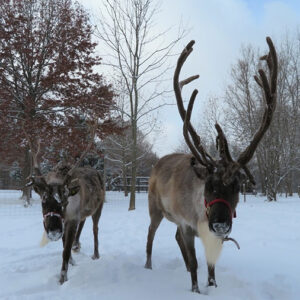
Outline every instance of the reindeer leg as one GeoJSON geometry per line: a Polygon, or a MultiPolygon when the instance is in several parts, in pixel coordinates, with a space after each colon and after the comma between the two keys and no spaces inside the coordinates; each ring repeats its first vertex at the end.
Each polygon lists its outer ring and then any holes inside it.
{"type": "Polygon", "coordinates": [[[181,251],[188,273],[190,271],[189,266],[187,251],[185,246],[184,241],[182,237],[182,235],[179,227],[178,226],[175,237],[181,251]]]}
{"type": "Polygon", "coordinates": [[[156,231],[160,224],[163,217],[164,216],[160,215],[152,219],[149,227],[147,240],[147,244],[146,248],[147,258],[145,266],[145,268],[150,269],[152,269],[152,250],[153,242],[156,231]]]}
{"type": "Polygon", "coordinates": [[[195,233],[192,228],[188,227],[184,228],[180,227],[181,234],[184,242],[188,259],[189,265],[189,269],[191,274],[192,288],[192,292],[200,293],[199,286],[198,288],[197,273],[198,264],[197,262],[195,249],[194,245],[195,233]]]}
{"type": "Polygon", "coordinates": [[[208,224],[206,223],[199,223],[198,226],[198,232],[203,244],[205,251],[206,258],[208,269],[208,286],[213,286],[217,287],[216,281],[215,278],[215,265],[218,258],[221,252],[223,243],[222,239],[218,238],[212,233],[209,230],[208,224]]]}
{"type": "Polygon", "coordinates": [[[62,284],[66,281],[67,281],[67,276],[68,266],[71,256],[71,250],[73,242],[75,237],[77,225],[77,221],[69,221],[65,224],[65,228],[63,242],[64,246],[63,255],[63,259],[59,282],[62,284]]]}
{"type": "Polygon", "coordinates": [[[161,210],[155,205],[155,197],[149,193],[149,212],[151,220],[148,232],[147,242],[146,251],[147,255],[147,259],[145,264],[145,268],[150,269],[152,269],[152,259],[151,261],[152,255],[152,250],[153,242],[156,231],[160,224],[163,217],[161,210]]]}
{"type": "MultiPolygon", "coordinates": [[[[76,265],[75,261],[72,256],[72,252],[70,255],[69,262],[72,266],[76,265]]],[[[63,244],[63,248],[64,250],[65,240],[65,231],[62,237],[63,244]]]]}
{"type": "Polygon", "coordinates": [[[73,244],[72,249],[75,252],[79,252],[81,247],[81,245],[79,241],[81,233],[85,223],[85,219],[79,223],[75,238],[75,240],[73,244]]]}
{"type": "Polygon", "coordinates": [[[217,287],[217,286],[215,278],[215,265],[213,264],[209,264],[209,263],[207,264],[208,268],[208,286],[213,286],[217,287]]]}
{"type": "Polygon", "coordinates": [[[103,204],[103,202],[102,202],[99,207],[96,211],[92,216],[93,224],[94,244],[94,253],[92,257],[92,259],[99,259],[98,243],[98,223],[101,215],[103,204]]]}

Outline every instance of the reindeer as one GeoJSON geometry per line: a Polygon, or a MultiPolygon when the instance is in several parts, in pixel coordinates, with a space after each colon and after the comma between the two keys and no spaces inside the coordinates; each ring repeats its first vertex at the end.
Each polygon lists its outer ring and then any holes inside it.
{"type": "Polygon", "coordinates": [[[78,167],[93,142],[91,141],[75,165],[72,167],[66,164],[60,163],[50,172],[46,176],[42,176],[37,159],[40,147],[36,153],[35,153],[30,142],[30,147],[33,154],[34,169],[37,176],[31,178],[31,182],[27,185],[33,185],[34,190],[40,195],[42,201],[43,223],[48,239],[54,241],[59,240],[62,236],[63,244],[63,259],[59,282],[63,284],[67,279],[68,263],[74,264],[71,254],[72,245],[74,251],[79,251],[80,247],[79,238],[85,222],[86,217],[92,216],[93,223],[94,245],[94,252],[92,259],[99,259],[98,242],[98,224],[102,209],[105,195],[103,182],[101,177],[95,169],[88,167],[78,167]]]}
{"type": "Polygon", "coordinates": [[[249,145],[240,155],[236,161],[231,156],[226,138],[219,124],[214,125],[218,133],[217,140],[217,148],[221,159],[215,160],[207,153],[190,121],[193,106],[198,91],[194,89],[186,111],[184,107],[181,92],[183,86],[198,78],[198,74],[179,82],[179,77],[182,66],[187,58],[193,50],[194,41],[190,42],[183,50],[178,60],[173,79],[174,90],[180,115],[184,123],[183,128],[183,134],[186,142],[192,154],[186,154],[178,153],[167,155],[159,160],[152,171],[149,183],[149,212],[151,221],[149,227],[146,250],[147,257],[145,268],[152,269],[152,264],[151,260],[153,240],[157,229],[164,216],[177,225],[177,231],[175,237],[181,251],[186,266],[191,275],[192,292],[200,293],[197,278],[197,262],[194,244],[195,235],[200,237],[204,246],[208,270],[208,286],[216,286],[215,273],[215,265],[221,251],[223,242],[229,240],[236,241],[229,237],[232,227],[232,222],[239,199],[240,184],[243,170],[251,182],[255,184],[254,179],[246,165],[251,159],[260,141],[270,125],[276,104],[277,67],[277,55],[271,39],[266,37],[269,48],[269,54],[260,58],[266,60],[270,75],[268,79],[263,69],[258,70],[260,77],[254,76],[256,81],[263,91],[266,105],[261,124],[249,145]]]}

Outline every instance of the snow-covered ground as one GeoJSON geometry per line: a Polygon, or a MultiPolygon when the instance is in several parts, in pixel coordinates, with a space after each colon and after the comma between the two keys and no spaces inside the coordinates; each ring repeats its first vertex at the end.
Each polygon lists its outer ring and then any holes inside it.
{"type": "Polygon", "coordinates": [[[73,255],[77,265],[69,268],[69,280],[61,286],[57,283],[62,260],[62,241],[50,243],[41,249],[39,244],[43,231],[41,208],[37,200],[32,207],[24,208],[14,192],[6,192],[7,196],[1,190],[0,195],[0,299],[105,299],[129,300],[137,299],[146,300],[173,299],[205,299],[234,300],[273,299],[296,300],[300,299],[300,200],[297,195],[291,198],[280,198],[277,203],[266,203],[262,197],[247,196],[247,203],[240,202],[237,211],[237,217],[234,221],[232,236],[239,242],[241,249],[237,250],[236,246],[229,242],[225,243],[221,256],[216,266],[216,277],[218,288],[206,287],[207,273],[202,244],[197,238],[196,248],[199,265],[198,276],[201,295],[190,292],[191,283],[178,247],[174,237],[176,229],[175,225],[164,220],[158,229],[153,250],[153,270],[144,270],[146,237],[149,220],[147,202],[147,194],[138,194],[135,211],[128,212],[128,200],[117,192],[108,193],[107,198],[99,224],[100,260],[92,261],[93,246],[92,225],[89,217],[83,230],[81,238],[82,245],[81,252],[73,255]]]}

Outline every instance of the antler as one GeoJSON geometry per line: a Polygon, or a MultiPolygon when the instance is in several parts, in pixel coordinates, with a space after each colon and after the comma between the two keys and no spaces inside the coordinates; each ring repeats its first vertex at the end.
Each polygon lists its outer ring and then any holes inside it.
{"type": "MultiPolygon", "coordinates": [[[[266,60],[268,67],[270,75],[270,80],[268,80],[264,70],[260,69],[259,71],[260,78],[254,75],[254,79],[263,90],[264,92],[264,98],[266,102],[266,107],[263,116],[262,122],[258,130],[254,136],[248,147],[240,155],[236,162],[231,160],[223,177],[223,181],[225,185],[229,183],[232,179],[234,174],[241,168],[244,170],[249,179],[251,183],[255,185],[255,181],[252,175],[246,165],[250,161],[253,156],[256,149],[263,136],[269,127],[271,123],[272,119],[276,106],[276,91],[277,83],[278,65],[276,51],[274,46],[270,37],[266,38],[269,48],[269,54],[264,56],[259,59],[266,60]]],[[[226,139],[221,129],[217,123],[216,128],[219,134],[219,138],[221,142],[223,149],[220,153],[222,158],[222,155],[228,159],[230,156],[226,139]]]]}
{"type": "Polygon", "coordinates": [[[258,130],[251,141],[249,146],[240,155],[237,161],[241,166],[246,165],[251,159],[260,141],[269,127],[276,107],[276,90],[277,86],[278,64],[276,50],[270,37],[267,37],[266,40],[269,47],[269,54],[259,58],[262,60],[266,60],[268,67],[270,75],[270,79],[268,80],[264,70],[260,69],[259,71],[260,78],[254,75],[254,79],[263,90],[264,92],[264,98],[266,102],[266,107],[263,116],[262,122],[258,130]]]}
{"type": "MultiPolygon", "coordinates": [[[[240,165],[238,163],[234,162],[231,156],[229,149],[227,140],[221,126],[217,123],[216,122],[215,127],[218,133],[218,135],[216,139],[217,148],[219,151],[221,159],[223,159],[228,166],[229,164],[229,167],[227,167],[232,171],[232,175],[233,174],[238,170],[240,169],[240,165]]],[[[253,185],[256,185],[254,178],[249,170],[245,164],[244,166],[242,166],[243,169],[250,181],[253,185]]],[[[229,177],[227,173],[225,173],[224,183],[225,182],[227,182],[227,178],[229,177]]]]}
{"type": "Polygon", "coordinates": [[[176,68],[174,74],[173,81],[173,85],[176,98],[177,102],[177,106],[181,117],[184,122],[183,131],[184,137],[186,142],[192,153],[199,162],[203,165],[207,167],[212,167],[216,164],[210,155],[209,155],[201,144],[201,140],[190,122],[191,114],[193,108],[194,102],[198,93],[197,89],[194,90],[190,98],[187,113],[185,110],[183,103],[181,92],[183,86],[200,77],[199,75],[195,75],[188,78],[179,82],[179,77],[181,69],[183,65],[187,58],[193,50],[194,40],[191,40],[188,44],[184,49],[178,59],[176,68]],[[189,135],[192,137],[193,143],[191,141],[189,135]]]}
{"type": "MultiPolygon", "coordinates": [[[[255,80],[264,91],[264,98],[266,102],[266,107],[260,127],[256,133],[249,146],[240,155],[237,161],[233,160],[230,153],[227,140],[223,131],[219,124],[214,125],[218,133],[217,140],[217,147],[219,151],[221,159],[227,167],[223,177],[224,184],[228,184],[239,169],[243,169],[253,185],[255,181],[246,165],[251,159],[260,141],[270,125],[276,106],[276,93],[278,69],[277,54],[274,46],[270,37],[266,38],[269,48],[269,54],[259,58],[262,60],[266,60],[270,75],[269,81],[263,69],[259,69],[260,78],[254,76],[255,80]]],[[[177,106],[181,117],[184,122],[183,131],[185,140],[192,153],[201,164],[209,168],[216,166],[216,162],[212,158],[206,151],[201,144],[201,140],[190,122],[193,107],[198,91],[195,89],[192,94],[186,111],[184,107],[181,92],[183,86],[200,77],[199,75],[195,75],[179,82],[179,76],[182,67],[187,58],[193,50],[194,41],[192,39],[184,49],[178,59],[173,79],[173,86],[177,102],[177,106]]]]}
{"type": "Polygon", "coordinates": [[[218,135],[216,139],[217,149],[219,150],[220,156],[223,160],[228,163],[233,162],[233,160],[230,153],[227,140],[223,131],[221,127],[217,122],[215,125],[215,127],[218,133],[218,135]]]}
{"type": "Polygon", "coordinates": [[[31,179],[32,180],[25,185],[26,186],[30,186],[34,184],[40,184],[45,185],[46,183],[44,178],[41,173],[39,164],[38,160],[38,156],[40,153],[41,143],[40,139],[38,139],[37,144],[37,151],[35,151],[30,137],[26,130],[25,131],[25,126],[23,122],[22,127],[22,129],[24,133],[26,138],[32,155],[33,165],[35,173],[38,176],[29,175],[27,179],[31,179]]]}
{"type": "Polygon", "coordinates": [[[79,159],[74,165],[68,172],[66,176],[65,180],[70,176],[75,168],[79,167],[79,166],[87,153],[91,148],[94,141],[95,133],[96,135],[96,130],[98,126],[98,122],[97,118],[95,118],[91,127],[90,125],[90,136],[91,134],[90,140],[87,146],[83,152],[82,153],[79,159]]]}
{"type": "Polygon", "coordinates": [[[27,140],[32,156],[33,162],[33,166],[35,170],[35,172],[38,176],[42,176],[40,169],[39,163],[38,160],[38,156],[40,153],[40,149],[41,143],[40,139],[38,139],[37,144],[37,151],[35,151],[30,137],[26,130],[25,129],[24,123],[23,122],[22,129],[23,131],[27,140]]]}

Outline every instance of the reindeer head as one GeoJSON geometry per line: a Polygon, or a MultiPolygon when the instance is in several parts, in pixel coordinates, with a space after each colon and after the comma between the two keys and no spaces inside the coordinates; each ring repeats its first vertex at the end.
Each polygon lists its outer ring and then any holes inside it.
{"type": "MultiPolygon", "coordinates": [[[[59,163],[53,170],[48,173],[45,177],[40,175],[36,177],[31,177],[31,182],[27,185],[32,185],[36,193],[40,195],[42,207],[43,219],[44,228],[50,241],[56,241],[62,237],[64,224],[64,211],[68,203],[68,198],[79,193],[80,187],[78,179],[71,180],[71,172],[74,169],[69,166],[59,163]]],[[[37,169],[36,173],[40,171],[37,169]]]]}
{"type": "Polygon", "coordinates": [[[42,201],[43,223],[48,237],[51,241],[55,241],[61,238],[63,234],[64,216],[64,211],[68,203],[68,198],[75,195],[79,192],[80,188],[78,180],[71,180],[74,169],[78,167],[82,161],[84,157],[91,147],[93,142],[98,123],[96,119],[91,127],[91,139],[86,148],[81,155],[78,161],[73,166],[63,163],[59,163],[45,176],[43,176],[40,170],[38,159],[40,148],[40,141],[37,142],[38,146],[36,152],[33,148],[31,140],[25,130],[24,131],[28,141],[33,157],[33,165],[36,176],[31,176],[31,180],[26,186],[33,186],[34,190],[39,194],[42,201]]]}
{"type": "Polygon", "coordinates": [[[62,236],[63,232],[63,208],[62,204],[63,196],[63,185],[56,183],[47,183],[43,176],[40,175],[35,177],[31,177],[31,182],[27,185],[32,185],[36,193],[40,195],[42,207],[43,219],[44,228],[46,232],[48,237],[50,241],[55,241],[59,240],[62,236]]]}
{"type": "Polygon", "coordinates": [[[191,167],[199,178],[205,182],[204,192],[206,211],[210,231],[219,237],[224,238],[228,236],[231,230],[232,224],[232,219],[235,215],[235,211],[239,198],[240,184],[244,175],[242,170],[253,184],[255,184],[254,179],[246,165],[251,159],[260,141],[270,125],[276,105],[276,95],[277,75],[278,69],[276,52],[271,39],[267,37],[267,41],[269,48],[269,54],[262,57],[261,60],[266,60],[269,71],[269,80],[264,72],[261,68],[259,71],[260,78],[254,77],[259,86],[263,89],[266,106],[260,126],[249,145],[240,155],[237,160],[233,160],[231,156],[226,138],[219,124],[214,125],[217,131],[217,147],[220,157],[218,160],[214,159],[209,155],[201,144],[200,138],[193,127],[190,121],[193,107],[198,91],[194,89],[186,111],[184,107],[181,92],[183,86],[198,78],[200,75],[196,75],[179,82],[179,77],[182,66],[187,58],[193,50],[194,41],[191,41],[183,50],[177,62],[173,80],[174,91],[176,96],[177,104],[180,115],[184,123],[183,129],[183,133],[185,140],[193,155],[191,162],[191,167]]]}

